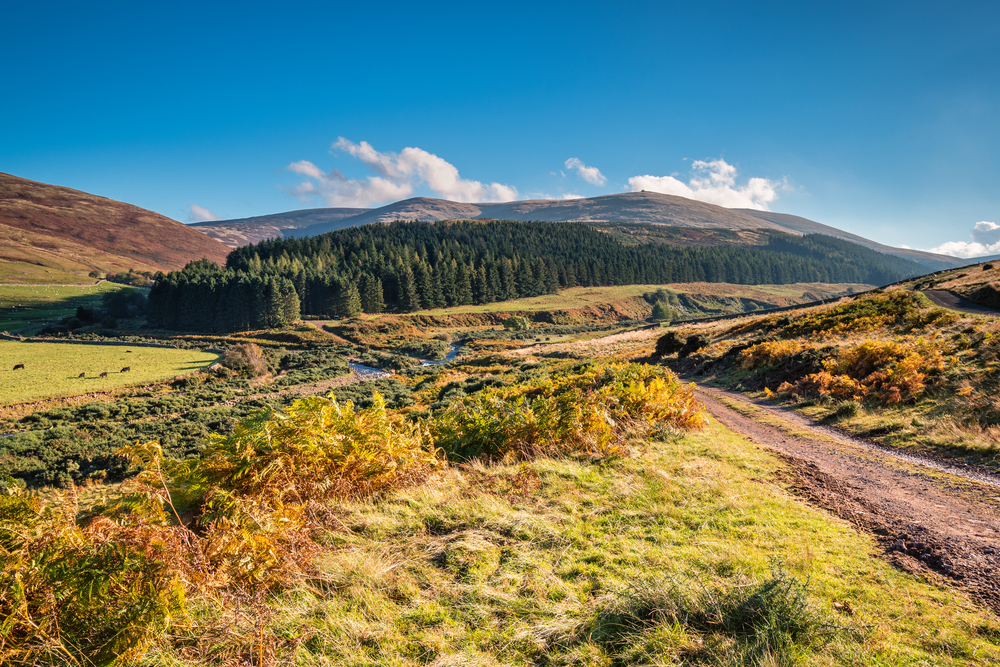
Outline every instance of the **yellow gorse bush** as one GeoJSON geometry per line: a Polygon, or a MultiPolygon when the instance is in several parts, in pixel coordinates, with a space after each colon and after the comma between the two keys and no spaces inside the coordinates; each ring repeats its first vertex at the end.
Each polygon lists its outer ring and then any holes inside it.
{"type": "Polygon", "coordinates": [[[586,368],[578,372],[552,375],[513,386],[490,388],[450,405],[432,424],[431,428],[439,446],[451,455],[460,458],[522,458],[543,454],[560,454],[572,452],[607,454],[618,450],[622,437],[628,428],[664,424],[679,428],[700,428],[705,422],[691,387],[681,384],[674,374],[664,368],[637,364],[608,364],[586,368]]]}

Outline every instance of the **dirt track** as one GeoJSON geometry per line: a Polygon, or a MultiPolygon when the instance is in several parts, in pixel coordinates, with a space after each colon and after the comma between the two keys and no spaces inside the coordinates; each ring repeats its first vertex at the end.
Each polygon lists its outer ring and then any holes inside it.
{"type": "Polygon", "coordinates": [[[970,314],[978,315],[995,316],[1000,315],[1000,311],[995,310],[974,304],[951,292],[946,290],[923,290],[922,293],[938,306],[970,314]]]}
{"type": "Polygon", "coordinates": [[[886,560],[910,572],[933,572],[968,590],[971,594],[1000,614],[1000,583],[996,575],[1000,568],[1000,476],[986,471],[894,452],[885,448],[850,437],[784,409],[761,402],[755,402],[739,393],[701,386],[697,392],[711,415],[726,427],[786,458],[794,472],[793,487],[810,500],[875,536],[886,560]]]}

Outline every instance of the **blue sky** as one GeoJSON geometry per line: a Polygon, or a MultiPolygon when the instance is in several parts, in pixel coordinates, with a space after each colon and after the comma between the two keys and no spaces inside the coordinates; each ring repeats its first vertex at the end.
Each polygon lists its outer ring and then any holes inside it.
{"type": "Polygon", "coordinates": [[[1000,245],[1000,4],[983,2],[647,3],[157,3],[48,3],[5,6],[5,37],[0,43],[5,69],[0,117],[0,171],[112,197],[188,222],[198,212],[233,218],[332,204],[379,205],[403,195],[499,198],[590,196],[644,187],[797,214],[890,244],[930,249],[952,241],[955,253],[1000,245]]]}

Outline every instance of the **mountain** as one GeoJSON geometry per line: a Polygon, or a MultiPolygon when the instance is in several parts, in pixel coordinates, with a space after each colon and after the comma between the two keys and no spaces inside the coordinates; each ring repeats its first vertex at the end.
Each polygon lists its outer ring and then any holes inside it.
{"type": "Polygon", "coordinates": [[[196,223],[189,225],[231,247],[237,247],[254,243],[267,238],[279,238],[285,236],[285,230],[294,230],[309,226],[330,224],[342,219],[362,214],[370,210],[362,208],[326,208],[324,209],[308,209],[246,218],[196,223]]]}
{"type": "Polygon", "coordinates": [[[189,261],[204,258],[223,264],[229,249],[218,241],[167,217],[129,204],[63,187],[37,182],[0,172],[0,280],[37,282],[49,278],[54,282],[82,278],[90,271],[157,270],[181,269],[189,261]]]}
{"type": "MultiPolygon", "coordinates": [[[[794,215],[747,209],[735,209],[753,217],[779,225],[790,231],[806,234],[817,233],[847,240],[883,253],[890,254],[912,260],[936,270],[951,268],[968,264],[972,261],[924,251],[889,246],[872,241],[851,233],[794,215]]],[[[987,258],[976,258],[975,261],[983,261],[987,258]]]]}
{"type": "Polygon", "coordinates": [[[745,209],[731,209],[682,197],[645,191],[567,200],[540,200],[497,203],[462,203],[424,197],[412,198],[377,208],[364,210],[339,208],[302,210],[289,213],[213,223],[198,229],[234,247],[241,244],[233,241],[239,233],[246,243],[255,242],[279,232],[286,237],[312,236],[352,226],[397,220],[439,221],[449,219],[500,219],[555,222],[584,221],[648,223],[696,229],[770,229],[798,235],[818,232],[846,240],[889,254],[910,259],[935,270],[960,266],[969,262],[954,257],[921,251],[890,247],[798,216],[745,209]],[[285,220],[286,227],[269,226],[265,235],[254,235],[255,225],[272,218],[285,220]]]}

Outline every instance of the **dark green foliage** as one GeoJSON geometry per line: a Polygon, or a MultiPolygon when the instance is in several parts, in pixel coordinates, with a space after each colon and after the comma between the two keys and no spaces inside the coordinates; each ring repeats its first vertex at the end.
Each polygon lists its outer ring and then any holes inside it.
{"type": "Polygon", "coordinates": [[[705,335],[689,335],[684,345],[678,353],[678,358],[685,358],[707,346],[709,341],[705,335]]]}
{"type": "Polygon", "coordinates": [[[669,331],[658,339],[656,345],[653,357],[657,359],[667,356],[678,353],[684,348],[684,344],[678,335],[676,331],[669,331]]]}
{"type": "Polygon", "coordinates": [[[349,400],[357,407],[363,409],[371,407],[374,403],[373,394],[378,393],[384,398],[387,407],[395,409],[408,407],[414,403],[412,396],[412,389],[405,384],[393,378],[382,378],[373,381],[355,384],[337,388],[330,393],[340,402],[349,400]]]}
{"type": "MultiPolygon", "coordinates": [[[[149,319],[154,325],[183,330],[236,331],[281,325],[297,317],[290,290],[294,290],[302,313],[319,316],[352,317],[361,311],[373,313],[386,309],[407,312],[423,308],[481,304],[552,293],[564,287],[705,281],[745,284],[779,284],[797,282],[852,282],[884,284],[924,272],[919,265],[831,237],[812,235],[801,237],[769,232],[762,246],[730,245],[707,247],[677,246],[664,243],[623,244],[620,239],[583,224],[504,221],[455,221],[435,223],[398,223],[350,228],[311,238],[272,239],[231,251],[225,271],[205,261],[191,263],[182,271],[159,276],[149,296],[149,319]]],[[[652,299],[673,307],[679,304],[677,295],[664,289],[652,299]]]]}
{"type": "Polygon", "coordinates": [[[661,301],[657,301],[654,305],[652,310],[651,317],[654,320],[670,322],[674,318],[675,313],[661,301]]]}
{"type": "Polygon", "coordinates": [[[439,361],[444,359],[450,350],[450,346],[448,342],[434,339],[427,339],[417,338],[406,342],[402,345],[395,348],[397,352],[422,359],[439,361]]]}

